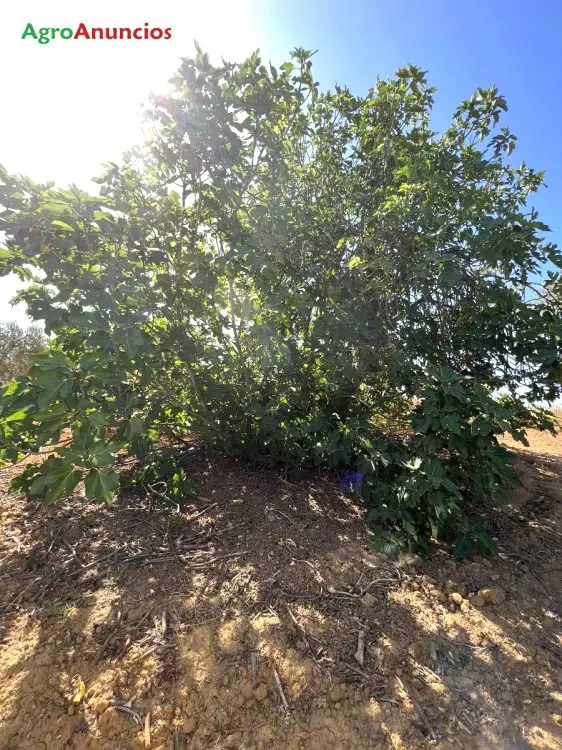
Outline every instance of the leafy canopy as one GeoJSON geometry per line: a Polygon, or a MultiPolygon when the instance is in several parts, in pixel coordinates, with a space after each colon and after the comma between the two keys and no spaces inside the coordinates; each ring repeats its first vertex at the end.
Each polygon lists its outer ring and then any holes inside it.
{"type": "Polygon", "coordinates": [[[529,403],[554,400],[561,393],[561,310],[535,283],[547,264],[550,286],[557,287],[562,256],[543,236],[548,229],[527,202],[543,181],[543,174],[509,161],[516,139],[499,121],[507,103],[495,88],[479,89],[454,112],[449,128],[440,134],[430,128],[434,94],[421,68],[408,66],[360,97],[341,86],[322,93],[313,77],[309,51],[296,49],[281,68],[264,65],[257,52],[240,64],[213,66],[199,48],[195,59],[184,59],[167,96],[153,96],[147,108],[147,144],[104,168],[95,197],[74,186],[64,191],[0,170],[0,229],[6,236],[0,255],[2,274],[13,272],[29,284],[19,295],[34,320],[43,320],[52,340],[28,373],[4,388],[0,401],[0,444],[5,462],[59,443],[63,429],[71,432],[72,440],[17,478],[15,486],[48,501],[71,494],[83,480],[87,498],[110,501],[122,480],[114,467],[118,451],[138,456],[142,469],[132,481],[175,500],[191,487],[173,446],[191,433],[203,442],[250,459],[347,468],[366,474],[360,490],[369,505],[375,547],[391,553],[403,546],[424,550],[429,538],[456,535],[456,553],[493,552],[490,540],[466,514],[467,506],[495,495],[515,480],[496,437],[506,430],[523,440],[526,425],[548,426],[547,414],[530,408],[529,403]]]}

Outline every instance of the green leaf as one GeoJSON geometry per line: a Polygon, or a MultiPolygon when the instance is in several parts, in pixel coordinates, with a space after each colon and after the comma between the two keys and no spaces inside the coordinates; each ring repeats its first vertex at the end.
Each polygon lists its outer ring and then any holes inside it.
{"type": "Polygon", "coordinates": [[[472,537],[465,533],[463,533],[456,536],[454,542],[454,556],[458,558],[473,557],[476,552],[476,546],[472,537]]]}
{"type": "Polygon", "coordinates": [[[488,557],[494,557],[497,553],[497,546],[493,539],[486,532],[482,531],[478,534],[477,540],[479,551],[483,556],[488,557]]]}
{"type": "Polygon", "coordinates": [[[50,503],[54,502],[59,499],[70,496],[73,492],[78,484],[83,478],[82,472],[76,469],[71,465],[63,465],[58,472],[52,472],[49,476],[49,488],[46,495],[45,502],[50,503]]]}
{"type": "Polygon", "coordinates": [[[115,492],[118,488],[120,483],[118,474],[112,469],[103,468],[101,469],[91,469],[85,480],[86,496],[88,500],[96,500],[110,503],[114,498],[115,492]]]}
{"type": "Polygon", "coordinates": [[[466,440],[453,435],[450,439],[450,445],[451,449],[457,451],[463,459],[467,459],[469,456],[469,452],[466,440]]]}
{"type": "Polygon", "coordinates": [[[510,431],[512,438],[517,441],[522,443],[526,447],[530,447],[530,444],[528,440],[524,431],[515,429],[510,431]]]}
{"type": "Polygon", "coordinates": [[[481,435],[485,436],[489,435],[492,431],[493,427],[490,423],[478,417],[471,425],[471,431],[472,435],[481,435]]]}
{"type": "Polygon", "coordinates": [[[42,371],[61,370],[68,371],[70,367],[71,363],[69,359],[62,351],[56,350],[52,350],[48,352],[36,355],[33,358],[34,364],[39,366],[42,371]]]}
{"type": "Polygon", "coordinates": [[[51,223],[52,225],[63,229],[69,231],[74,231],[74,228],[70,225],[66,223],[63,221],[56,219],[58,220],[53,220],[51,223]]]}
{"type": "Polygon", "coordinates": [[[44,474],[39,474],[31,483],[29,487],[28,494],[33,497],[34,496],[41,495],[50,484],[49,478],[44,474]]]}
{"type": "Polygon", "coordinates": [[[466,403],[467,398],[466,393],[462,386],[458,383],[454,383],[449,385],[445,387],[445,392],[455,397],[458,401],[462,403],[466,403]]]}
{"type": "Polygon", "coordinates": [[[442,482],[443,476],[443,471],[442,466],[440,461],[436,459],[434,459],[424,462],[423,471],[427,478],[436,488],[440,486],[442,482]]]}
{"type": "Polygon", "coordinates": [[[88,454],[89,464],[93,467],[99,468],[112,464],[115,459],[115,454],[123,447],[123,443],[115,443],[102,444],[98,444],[88,450],[88,454]]]}
{"type": "Polygon", "coordinates": [[[462,496],[459,487],[453,482],[449,479],[445,477],[440,480],[440,486],[446,488],[450,493],[459,498],[462,496]]]}
{"type": "Polygon", "coordinates": [[[132,440],[143,432],[144,428],[144,421],[137,417],[132,417],[129,421],[126,430],[126,436],[128,440],[132,440]]]}
{"type": "Polygon", "coordinates": [[[75,469],[72,463],[67,463],[60,458],[50,458],[40,467],[40,474],[34,478],[29,487],[28,493],[32,496],[44,496],[45,502],[50,503],[62,498],[67,497],[71,495],[83,476],[80,471],[75,469]]]}
{"type": "Polygon", "coordinates": [[[38,378],[36,383],[42,390],[38,397],[38,405],[41,410],[46,407],[58,398],[64,398],[70,391],[71,382],[56,371],[45,373],[38,378]]]}
{"type": "Polygon", "coordinates": [[[124,337],[124,345],[127,353],[130,358],[134,358],[139,348],[143,346],[144,340],[143,336],[139,329],[135,328],[130,328],[126,330],[124,337]]]}
{"type": "Polygon", "coordinates": [[[29,409],[29,407],[25,407],[14,412],[7,417],[2,420],[5,422],[20,421],[26,417],[29,409]]]}
{"type": "Polygon", "coordinates": [[[445,414],[440,414],[440,420],[443,428],[457,435],[461,435],[461,429],[460,418],[458,414],[450,413],[445,414]]]}
{"type": "Polygon", "coordinates": [[[87,414],[86,418],[90,425],[95,428],[102,427],[108,425],[112,420],[111,414],[106,413],[99,411],[98,411],[87,414]]]}
{"type": "Polygon", "coordinates": [[[412,420],[412,424],[415,431],[421,433],[426,433],[430,429],[432,422],[432,417],[421,417],[416,414],[412,420]]]}
{"type": "Polygon", "coordinates": [[[84,452],[88,452],[95,441],[95,434],[93,431],[90,423],[77,423],[73,429],[73,449],[84,452]]]}

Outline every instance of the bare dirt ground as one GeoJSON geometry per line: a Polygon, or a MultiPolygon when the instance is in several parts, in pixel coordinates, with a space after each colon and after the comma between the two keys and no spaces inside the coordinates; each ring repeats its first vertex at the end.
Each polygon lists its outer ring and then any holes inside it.
{"type": "MultiPolygon", "coordinates": [[[[395,564],[370,552],[362,505],[339,494],[337,477],[327,475],[288,480],[228,459],[194,452],[188,460],[200,493],[182,513],[151,507],[147,499],[126,496],[109,508],[77,500],[45,508],[4,492],[1,505],[0,594],[0,749],[5,750],[219,748],[321,750],[326,748],[402,750],[406,748],[540,750],[559,748],[562,742],[562,675],[561,622],[562,440],[532,434],[532,449],[517,451],[516,464],[526,487],[514,493],[507,507],[490,508],[486,518],[501,551],[497,559],[456,561],[436,546],[426,561],[410,556],[395,564]]],[[[0,472],[5,491],[11,470],[0,472]]]]}

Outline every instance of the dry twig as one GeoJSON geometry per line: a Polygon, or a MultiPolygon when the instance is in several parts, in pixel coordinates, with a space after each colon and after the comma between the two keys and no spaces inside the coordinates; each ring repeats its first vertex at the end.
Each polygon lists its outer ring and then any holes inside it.
{"type": "Polygon", "coordinates": [[[144,744],[145,748],[151,748],[151,744],[150,721],[150,712],[145,716],[144,727],[144,744]]]}
{"type": "Polygon", "coordinates": [[[286,699],[279,674],[275,668],[273,668],[273,672],[282,707],[285,711],[289,711],[289,705],[286,699]]]}
{"type": "Polygon", "coordinates": [[[257,685],[258,679],[258,654],[256,650],[252,650],[250,653],[250,658],[252,677],[252,686],[254,689],[257,685]]]}
{"type": "Polygon", "coordinates": [[[362,628],[358,632],[358,638],[357,649],[354,655],[355,659],[359,664],[362,668],[364,666],[365,644],[365,632],[362,628]]]}

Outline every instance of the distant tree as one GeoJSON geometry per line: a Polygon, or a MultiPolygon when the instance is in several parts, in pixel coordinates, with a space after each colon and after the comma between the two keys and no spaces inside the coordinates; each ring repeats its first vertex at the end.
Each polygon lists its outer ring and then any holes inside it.
{"type": "Polygon", "coordinates": [[[46,348],[48,342],[43,330],[35,324],[23,329],[16,321],[0,322],[0,383],[4,384],[12,380],[17,376],[26,374],[31,364],[31,357],[46,348]]]}

